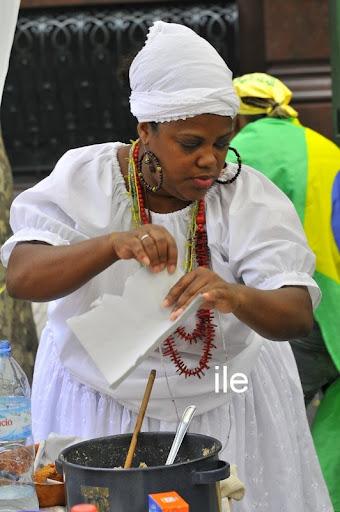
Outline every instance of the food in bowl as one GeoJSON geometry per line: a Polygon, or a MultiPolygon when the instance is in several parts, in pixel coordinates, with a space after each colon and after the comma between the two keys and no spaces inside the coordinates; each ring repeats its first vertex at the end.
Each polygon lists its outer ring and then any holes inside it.
{"type": "Polygon", "coordinates": [[[34,474],[34,481],[37,483],[46,483],[46,480],[49,479],[61,482],[63,482],[63,476],[58,473],[56,469],[55,464],[48,464],[44,466],[41,466],[43,467],[37,469],[34,474]]]}
{"type": "Polygon", "coordinates": [[[34,480],[40,508],[41,507],[65,506],[65,489],[62,476],[56,472],[56,468],[54,464],[48,464],[39,468],[38,468],[34,474],[34,480]]]}

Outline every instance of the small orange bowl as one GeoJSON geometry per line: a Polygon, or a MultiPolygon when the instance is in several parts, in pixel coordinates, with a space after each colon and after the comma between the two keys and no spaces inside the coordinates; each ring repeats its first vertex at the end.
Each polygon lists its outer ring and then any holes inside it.
{"type": "Polygon", "coordinates": [[[66,502],[65,495],[65,488],[64,483],[59,482],[55,484],[45,483],[39,483],[35,483],[36,492],[38,497],[39,505],[41,508],[57,506],[64,506],[66,502]]]}

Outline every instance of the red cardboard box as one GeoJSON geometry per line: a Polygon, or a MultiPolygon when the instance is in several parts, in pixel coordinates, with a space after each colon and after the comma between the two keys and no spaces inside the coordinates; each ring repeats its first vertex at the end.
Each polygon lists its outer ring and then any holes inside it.
{"type": "Polygon", "coordinates": [[[189,505],[179,496],[177,492],[173,491],[172,492],[158,493],[149,495],[149,512],[189,512],[189,505]]]}

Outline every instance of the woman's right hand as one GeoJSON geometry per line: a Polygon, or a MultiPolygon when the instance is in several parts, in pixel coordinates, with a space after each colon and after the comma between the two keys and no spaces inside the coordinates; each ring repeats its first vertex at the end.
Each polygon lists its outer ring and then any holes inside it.
{"type": "Polygon", "coordinates": [[[135,230],[127,232],[115,232],[110,235],[114,251],[118,259],[135,259],[142,264],[149,267],[152,272],[160,272],[166,268],[169,273],[173,273],[176,268],[178,254],[176,242],[172,235],[164,228],[156,225],[149,224],[141,227],[135,230]]]}

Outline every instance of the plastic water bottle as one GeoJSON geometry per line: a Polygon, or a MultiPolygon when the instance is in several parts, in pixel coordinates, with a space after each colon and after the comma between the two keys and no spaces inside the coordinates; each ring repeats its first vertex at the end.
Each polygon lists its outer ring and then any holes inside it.
{"type": "Polygon", "coordinates": [[[33,479],[34,453],[34,446],[32,438],[31,429],[30,388],[26,375],[11,355],[11,346],[7,340],[0,340],[0,512],[12,512],[38,510],[39,506],[33,479]]]}

